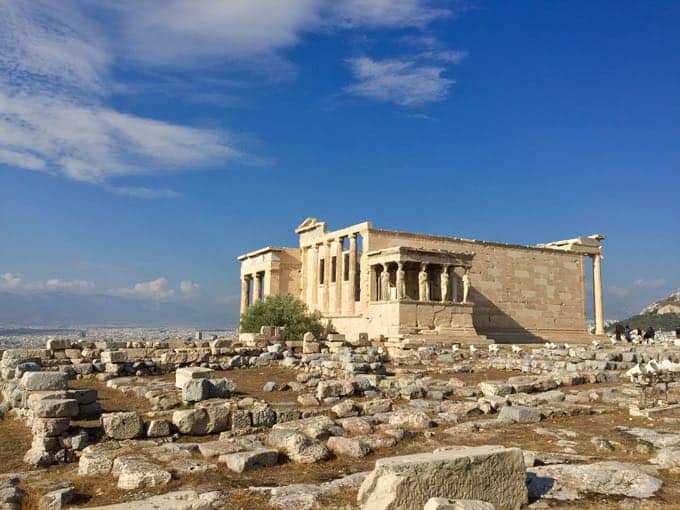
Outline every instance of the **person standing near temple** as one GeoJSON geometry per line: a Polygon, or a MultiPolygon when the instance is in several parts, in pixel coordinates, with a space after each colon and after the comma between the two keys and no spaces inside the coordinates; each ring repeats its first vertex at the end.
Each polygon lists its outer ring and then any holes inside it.
{"type": "Polygon", "coordinates": [[[620,323],[615,326],[615,337],[616,341],[621,341],[622,339],[622,335],[624,331],[623,328],[623,327],[620,323]]]}

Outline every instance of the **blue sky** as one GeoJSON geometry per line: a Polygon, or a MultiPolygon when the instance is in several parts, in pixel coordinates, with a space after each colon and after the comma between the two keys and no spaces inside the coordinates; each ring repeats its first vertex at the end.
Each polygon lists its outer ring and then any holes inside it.
{"type": "Polygon", "coordinates": [[[676,2],[528,2],[393,0],[293,0],[169,1],[161,11],[150,1],[93,2],[70,0],[57,3],[8,0],[0,6],[0,291],[109,294],[149,302],[170,301],[206,309],[230,322],[237,314],[238,270],[235,256],[264,245],[295,245],[294,227],[309,215],[326,220],[332,228],[370,219],[379,227],[529,244],[600,232],[606,235],[604,267],[606,315],[619,318],[680,286],[680,64],[680,4],[676,2]]]}

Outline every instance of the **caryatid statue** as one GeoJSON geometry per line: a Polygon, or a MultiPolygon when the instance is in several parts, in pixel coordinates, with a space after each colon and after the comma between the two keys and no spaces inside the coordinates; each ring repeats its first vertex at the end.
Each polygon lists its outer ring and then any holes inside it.
{"type": "Polygon", "coordinates": [[[380,275],[381,291],[381,300],[390,300],[389,293],[389,280],[390,278],[388,269],[386,264],[383,264],[383,270],[380,275]]]}
{"type": "Polygon", "coordinates": [[[449,268],[448,266],[444,266],[440,275],[441,302],[447,301],[449,290],[449,280],[450,282],[449,268]]]}
{"type": "Polygon", "coordinates": [[[429,283],[427,269],[427,264],[421,264],[421,269],[418,276],[419,286],[419,301],[428,301],[430,296],[429,287],[429,283]]]}
{"type": "Polygon", "coordinates": [[[406,287],[405,272],[403,262],[399,262],[397,271],[396,275],[397,287],[397,299],[402,299],[406,297],[406,287]]]}
{"type": "Polygon", "coordinates": [[[469,268],[466,268],[464,274],[462,278],[463,284],[463,302],[466,303],[468,302],[468,298],[470,287],[470,283],[469,268]]]}

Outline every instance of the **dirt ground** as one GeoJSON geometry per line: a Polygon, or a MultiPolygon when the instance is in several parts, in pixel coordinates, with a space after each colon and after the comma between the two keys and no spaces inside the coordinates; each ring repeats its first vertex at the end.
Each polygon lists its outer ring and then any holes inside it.
{"type": "MultiPolygon", "coordinates": [[[[680,422],[652,422],[643,418],[633,418],[615,403],[592,403],[595,414],[586,416],[554,417],[535,424],[518,424],[501,428],[448,434],[443,427],[431,429],[427,435],[401,441],[396,447],[381,450],[362,459],[335,457],[328,461],[310,465],[286,463],[237,475],[221,465],[215,470],[174,480],[167,486],[152,490],[124,491],[117,489],[114,476],[77,477],[77,464],[62,465],[32,472],[22,461],[24,453],[30,448],[31,434],[23,423],[9,415],[0,421],[0,473],[18,473],[29,493],[24,508],[39,508],[41,494],[67,483],[74,483],[78,495],[74,505],[92,506],[140,499],[155,494],[186,488],[204,491],[220,489],[229,491],[230,509],[270,509],[266,497],[245,491],[249,486],[276,486],[294,483],[320,483],[358,472],[371,470],[377,458],[427,451],[445,446],[494,444],[543,452],[561,453],[567,445],[574,454],[592,456],[592,461],[609,460],[647,464],[655,452],[637,440],[616,430],[617,425],[646,427],[680,431],[680,422]],[[614,444],[614,451],[598,450],[591,442],[592,437],[605,437],[614,444]]],[[[296,371],[282,368],[252,368],[221,372],[217,375],[234,379],[241,395],[262,398],[271,402],[294,402],[297,395],[289,391],[262,392],[262,386],[270,380],[280,385],[295,379],[296,371]]],[[[680,473],[662,470],[657,475],[664,480],[664,485],[658,496],[647,502],[640,502],[635,505],[613,498],[592,497],[577,504],[550,502],[549,508],[609,509],[622,508],[668,509],[680,507],[680,473]]],[[[106,387],[104,383],[88,379],[72,381],[72,387],[95,387],[99,393],[99,400],[105,411],[148,410],[148,401],[106,387]]],[[[447,380],[453,376],[472,386],[481,380],[505,379],[519,373],[501,371],[443,374],[430,370],[426,375],[447,380]]],[[[341,506],[355,501],[356,490],[345,490],[322,501],[324,506],[341,506]]],[[[617,386],[610,383],[562,388],[565,392],[617,386]]],[[[215,440],[215,435],[201,440],[215,440]]],[[[194,438],[181,438],[186,443],[194,438]]],[[[84,424],[96,426],[96,421],[84,424]]]]}

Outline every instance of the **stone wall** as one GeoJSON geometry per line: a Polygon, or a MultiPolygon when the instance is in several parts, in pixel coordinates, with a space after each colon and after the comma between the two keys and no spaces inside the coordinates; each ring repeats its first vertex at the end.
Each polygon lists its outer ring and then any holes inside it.
{"type": "Polygon", "coordinates": [[[395,246],[474,253],[471,275],[472,288],[469,299],[474,303],[473,321],[478,333],[500,341],[526,340],[537,337],[559,340],[565,339],[576,341],[587,338],[583,256],[578,254],[555,250],[405,233],[372,229],[367,236],[365,252],[373,251],[395,246]]]}

